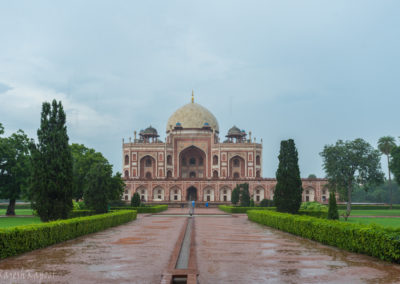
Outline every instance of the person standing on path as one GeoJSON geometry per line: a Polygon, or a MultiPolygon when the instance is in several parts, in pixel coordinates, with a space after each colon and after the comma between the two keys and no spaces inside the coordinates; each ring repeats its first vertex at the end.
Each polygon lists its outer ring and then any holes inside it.
{"type": "Polygon", "coordinates": [[[192,209],[192,214],[190,215],[194,215],[195,203],[194,199],[193,201],[192,199],[192,206],[191,211],[192,209]]]}

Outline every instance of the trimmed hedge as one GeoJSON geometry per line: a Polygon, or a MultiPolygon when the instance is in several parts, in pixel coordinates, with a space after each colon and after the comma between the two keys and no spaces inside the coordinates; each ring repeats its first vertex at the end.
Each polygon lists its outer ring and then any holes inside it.
{"type": "Polygon", "coordinates": [[[121,207],[111,207],[111,210],[135,210],[139,213],[158,213],[164,211],[168,209],[168,205],[154,205],[156,206],[140,207],[127,207],[129,206],[121,207]]]}
{"type": "Polygon", "coordinates": [[[72,210],[69,214],[69,218],[74,218],[87,216],[91,216],[96,214],[94,210],[72,210]]]}
{"type": "Polygon", "coordinates": [[[6,228],[0,229],[0,259],[45,247],[84,235],[96,232],[131,221],[136,219],[137,212],[132,210],[126,210],[124,211],[114,212],[105,214],[101,214],[87,217],[82,217],[32,225],[19,226],[10,228],[6,228]]]}
{"type": "Polygon", "coordinates": [[[252,210],[247,212],[248,218],[252,221],[265,225],[325,244],[338,247],[349,251],[366,254],[372,256],[385,260],[393,262],[400,263],[400,229],[389,229],[375,225],[365,225],[355,224],[334,220],[326,220],[313,217],[296,215],[267,211],[252,210]]]}
{"type": "MultiPolygon", "coordinates": [[[[31,206],[30,202],[29,204],[18,204],[18,202],[15,206],[15,209],[32,209],[31,206]]],[[[8,208],[8,204],[0,204],[0,209],[6,209],[8,208]]]]}
{"type": "MultiPolygon", "coordinates": [[[[390,205],[352,205],[351,208],[353,210],[381,210],[390,209],[390,205]]],[[[346,210],[346,204],[338,204],[338,210],[346,210]]],[[[393,204],[392,209],[400,209],[400,205],[394,205],[393,204]]]]}
{"type": "Polygon", "coordinates": [[[229,213],[245,213],[249,210],[270,210],[275,211],[276,209],[276,207],[245,207],[235,206],[219,205],[218,208],[223,211],[229,213]]]}

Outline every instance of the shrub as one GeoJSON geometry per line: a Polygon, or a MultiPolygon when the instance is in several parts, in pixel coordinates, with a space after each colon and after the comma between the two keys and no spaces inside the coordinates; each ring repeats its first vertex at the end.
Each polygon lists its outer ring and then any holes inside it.
{"type": "Polygon", "coordinates": [[[307,210],[299,210],[298,215],[305,215],[314,217],[319,218],[327,219],[328,215],[328,212],[326,211],[307,210]]]}
{"type": "Polygon", "coordinates": [[[233,190],[231,196],[231,203],[235,205],[239,202],[240,193],[240,189],[238,184],[233,190]]]}
{"type": "Polygon", "coordinates": [[[230,213],[245,213],[249,210],[276,210],[276,208],[274,207],[244,207],[234,206],[218,205],[219,209],[225,212],[230,213]]]}
{"type": "Polygon", "coordinates": [[[168,205],[154,205],[156,206],[140,207],[127,207],[129,206],[121,207],[111,207],[111,210],[136,210],[138,214],[139,213],[158,213],[164,211],[168,209],[168,205]]]}
{"type": "Polygon", "coordinates": [[[333,220],[337,220],[339,219],[339,215],[336,202],[336,197],[334,192],[333,191],[330,193],[329,202],[329,207],[328,214],[327,218],[333,220]]]}
{"type": "Polygon", "coordinates": [[[254,200],[252,199],[250,199],[249,205],[250,207],[254,207],[255,205],[254,200]]]}
{"type": "Polygon", "coordinates": [[[241,189],[240,192],[240,206],[245,207],[250,207],[250,197],[249,190],[248,191],[249,184],[248,183],[244,183],[239,185],[241,189]]]}
{"type": "Polygon", "coordinates": [[[364,225],[348,223],[335,220],[327,220],[306,216],[301,216],[264,210],[265,211],[255,210],[249,210],[247,213],[250,220],[265,225],[306,238],[320,242],[329,245],[338,247],[346,250],[369,255],[393,262],[400,263],[400,229],[389,229],[375,225],[364,225]]]}
{"type": "Polygon", "coordinates": [[[263,199],[260,203],[260,207],[274,207],[274,203],[273,200],[263,199]]]}
{"type": "MultiPolygon", "coordinates": [[[[375,205],[357,204],[351,206],[352,210],[381,210],[390,209],[390,206],[388,205],[375,205]]],[[[346,210],[346,205],[344,204],[339,204],[338,207],[339,210],[346,210]]],[[[393,205],[392,208],[395,209],[400,209],[400,205],[393,205]]]]}
{"type": "Polygon", "coordinates": [[[328,207],[325,205],[321,204],[317,202],[303,202],[300,207],[300,210],[317,211],[328,211],[328,207]]]}
{"type": "Polygon", "coordinates": [[[95,211],[93,210],[72,210],[69,214],[68,218],[75,218],[79,217],[90,216],[95,214],[95,211]]]}
{"type": "Polygon", "coordinates": [[[45,247],[84,235],[96,232],[131,221],[136,219],[136,211],[128,210],[86,217],[82,217],[32,225],[19,226],[10,228],[6,228],[0,229],[0,259],[45,247]]]}
{"type": "Polygon", "coordinates": [[[141,203],[140,196],[138,192],[135,192],[131,200],[131,207],[139,207],[141,203]]]}

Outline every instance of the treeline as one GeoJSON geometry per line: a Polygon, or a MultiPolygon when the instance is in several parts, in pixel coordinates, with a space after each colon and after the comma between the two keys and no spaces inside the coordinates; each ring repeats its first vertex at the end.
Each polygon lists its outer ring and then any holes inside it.
{"type": "Polygon", "coordinates": [[[73,206],[73,199],[78,200],[83,198],[87,207],[101,213],[108,211],[108,205],[111,200],[117,200],[121,198],[124,188],[124,184],[120,173],[112,175],[112,166],[102,154],[81,144],[69,144],[69,138],[67,134],[66,116],[61,103],[54,100],[52,103],[44,102],[42,106],[40,127],[37,132],[37,144],[33,139],[29,139],[22,129],[5,138],[3,126],[0,122],[0,199],[8,199],[9,203],[6,214],[15,216],[15,204],[17,199],[29,200],[43,221],[66,219],[73,206]]]}

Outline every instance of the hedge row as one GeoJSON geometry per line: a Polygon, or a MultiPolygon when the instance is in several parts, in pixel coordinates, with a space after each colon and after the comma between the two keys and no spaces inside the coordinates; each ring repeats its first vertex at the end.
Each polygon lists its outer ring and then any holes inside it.
{"type": "Polygon", "coordinates": [[[223,211],[229,213],[245,213],[249,210],[270,210],[275,211],[276,209],[276,207],[243,207],[235,206],[219,205],[218,208],[223,211]]]}
{"type": "Polygon", "coordinates": [[[74,218],[87,216],[91,216],[95,214],[95,211],[93,210],[72,210],[69,214],[69,218],[74,218]]]}
{"type": "MultiPolygon", "coordinates": [[[[390,205],[352,205],[351,208],[353,210],[381,210],[390,209],[390,205]]],[[[338,209],[341,210],[346,210],[346,204],[338,204],[338,209]]],[[[392,209],[400,209],[400,205],[394,205],[393,204],[392,209]]]]}
{"type": "Polygon", "coordinates": [[[294,215],[276,212],[251,210],[247,212],[248,218],[253,221],[268,226],[325,244],[338,247],[350,251],[365,254],[389,261],[400,263],[400,229],[387,229],[383,227],[374,225],[366,225],[354,224],[341,221],[326,220],[313,217],[294,215]]]}
{"type": "MultiPolygon", "coordinates": [[[[31,209],[31,205],[30,203],[28,204],[17,204],[15,205],[15,209],[31,209]]],[[[6,209],[8,208],[8,204],[0,204],[0,209],[6,209]]]]}
{"type": "Polygon", "coordinates": [[[164,211],[168,209],[168,205],[154,205],[156,206],[136,207],[127,207],[129,206],[121,207],[111,207],[111,210],[135,210],[139,213],[158,213],[164,211]]]}
{"type": "Polygon", "coordinates": [[[45,247],[84,235],[96,232],[131,221],[136,219],[137,212],[130,210],[122,211],[96,215],[56,221],[32,225],[19,226],[10,228],[6,228],[0,229],[0,259],[45,247]]]}

